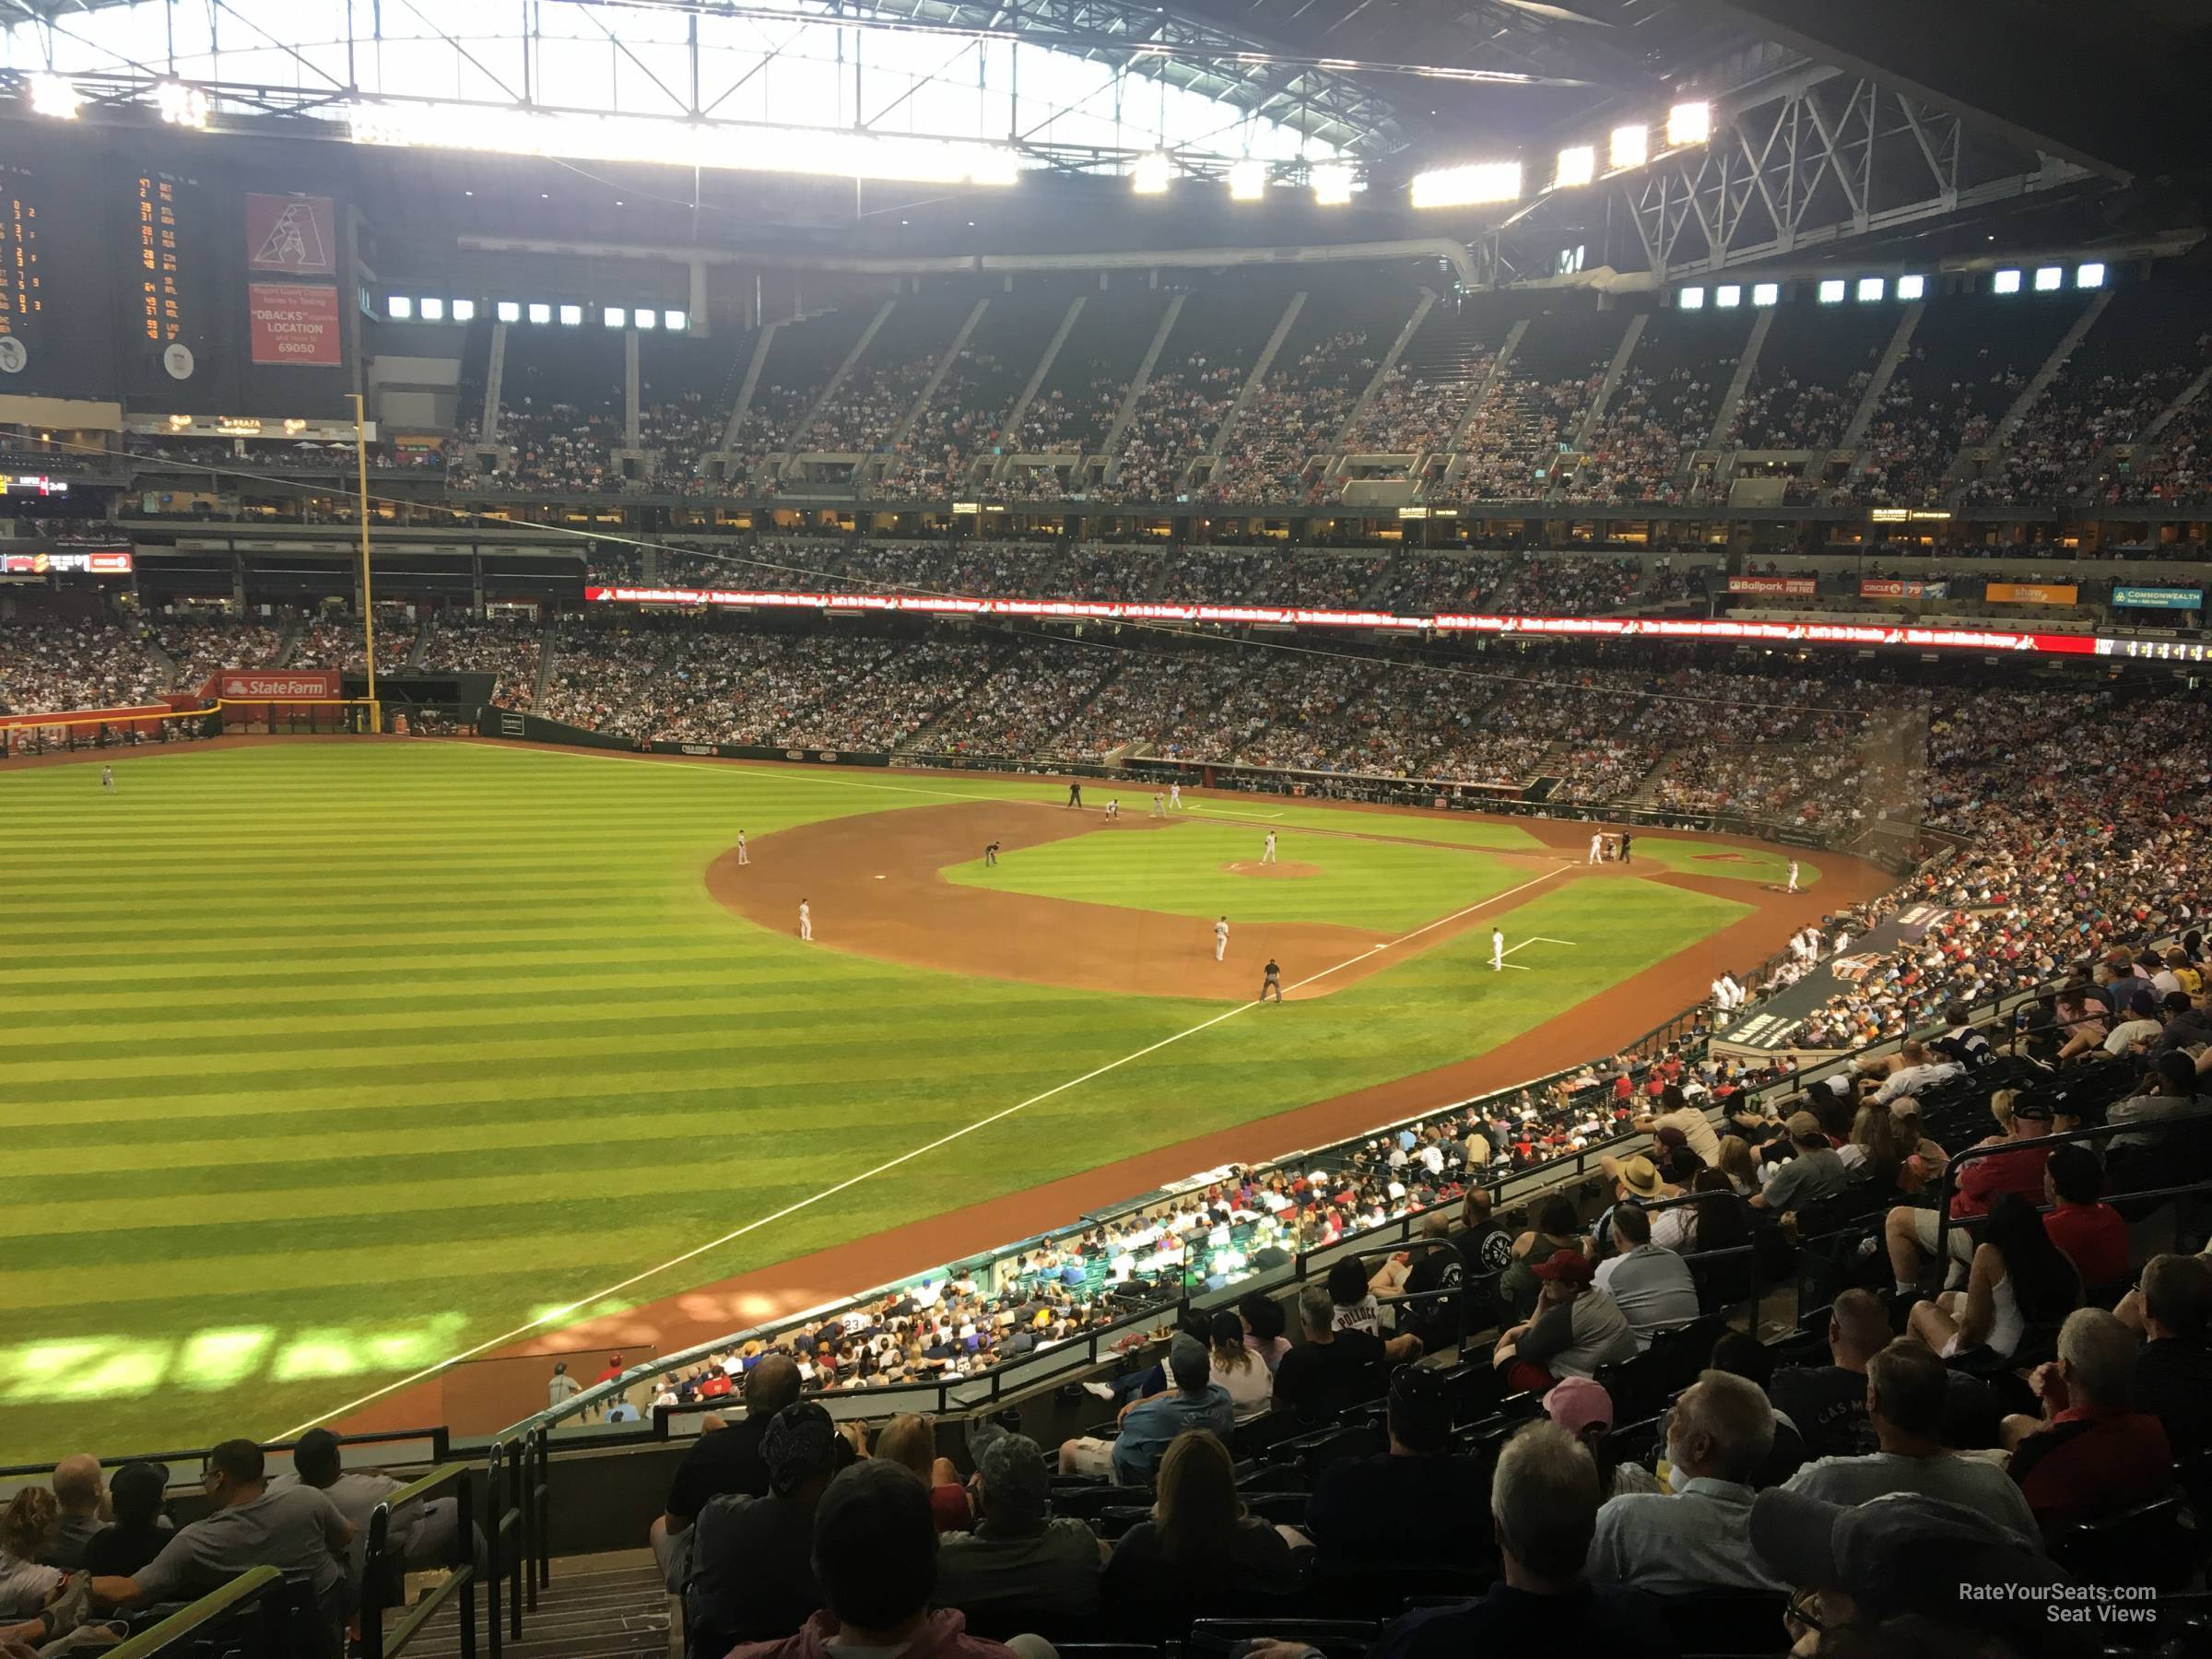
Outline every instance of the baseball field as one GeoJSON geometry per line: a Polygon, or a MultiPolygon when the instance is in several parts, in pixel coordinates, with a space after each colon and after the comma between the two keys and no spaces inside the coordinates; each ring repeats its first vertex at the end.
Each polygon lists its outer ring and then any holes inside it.
{"type": "MultiPolygon", "coordinates": [[[[1153,818],[1148,789],[1124,790],[1112,823],[1098,782],[1078,813],[1053,782],[659,760],[473,744],[278,741],[121,753],[111,794],[95,762],[0,770],[5,953],[0,955],[0,1445],[18,1459],[272,1434],[372,1404],[447,1359],[531,1345],[550,1353],[585,1322],[621,1318],[633,1344],[675,1348],[742,1303],[699,1299],[718,1284],[772,1285],[815,1253],[927,1223],[966,1251],[1006,1240],[1022,1203],[1106,1202],[1144,1190],[1142,1160],[1278,1153],[1606,1051],[1697,999],[1720,967],[1746,968],[1871,877],[1849,860],[1807,860],[1808,894],[1782,898],[1780,855],[1684,837],[1638,837],[1633,868],[1583,866],[1588,827],[1214,796],[1153,818]],[[1254,1002],[1271,954],[1288,1000],[1254,1002]],[[1506,933],[1506,968],[1491,969],[1491,926],[1506,933]]],[[[885,1249],[876,1278],[931,1265],[885,1249]]],[[[808,1293],[865,1288],[799,1273],[808,1293]]]]}

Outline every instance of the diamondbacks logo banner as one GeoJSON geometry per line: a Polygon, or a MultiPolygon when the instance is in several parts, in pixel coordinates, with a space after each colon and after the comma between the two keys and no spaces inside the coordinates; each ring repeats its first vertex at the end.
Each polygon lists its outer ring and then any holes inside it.
{"type": "Polygon", "coordinates": [[[284,196],[251,194],[245,195],[245,225],[250,270],[300,275],[334,276],[336,266],[333,199],[317,196],[284,196]]]}

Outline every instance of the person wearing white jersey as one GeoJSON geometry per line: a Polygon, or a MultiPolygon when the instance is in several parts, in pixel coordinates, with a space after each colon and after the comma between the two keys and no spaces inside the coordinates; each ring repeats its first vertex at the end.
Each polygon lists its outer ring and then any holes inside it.
{"type": "Polygon", "coordinates": [[[810,903],[803,898],[799,907],[799,935],[803,941],[812,942],[812,931],[810,903]]]}
{"type": "Polygon", "coordinates": [[[1602,863],[1604,841],[1603,833],[1594,833],[1591,837],[1586,863],[1592,866],[1602,863]]]}
{"type": "Polygon", "coordinates": [[[1491,937],[1493,971],[1501,971],[1503,965],[1504,943],[1504,936],[1501,930],[1494,927],[1491,937]]]}
{"type": "Polygon", "coordinates": [[[1276,832],[1271,830],[1266,833],[1261,863],[1267,865],[1277,864],[1277,837],[1276,832]]]}
{"type": "Polygon", "coordinates": [[[1847,953],[1851,944],[1851,936],[1847,931],[1840,930],[1836,935],[1833,955],[1840,958],[1847,953]]]}
{"type": "Polygon", "coordinates": [[[749,856],[746,833],[741,829],[737,833],[736,843],[737,864],[741,866],[749,865],[749,856]]]}
{"type": "Polygon", "coordinates": [[[1179,810],[1182,808],[1179,782],[1172,782],[1171,785],[1168,802],[1169,810],[1179,810]]]}
{"type": "Polygon", "coordinates": [[[1799,862],[1793,858],[1788,865],[1785,892],[1795,893],[1798,889],[1799,862]]]}
{"type": "Polygon", "coordinates": [[[101,780],[103,791],[111,794],[115,793],[115,784],[112,766],[103,765],[101,771],[101,780]]]}
{"type": "Polygon", "coordinates": [[[1165,815],[1166,809],[1163,797],[1159,791],[1154,790],[1148,817],[1161,817],[1165,815]]]}
{"type": "Polygon", "coordinates": [[[1215,943],[1214,956],[1217,962],[1224,959],[1230,929],[1225,915],[1218,919],[1214,928],[1215,943]]]}

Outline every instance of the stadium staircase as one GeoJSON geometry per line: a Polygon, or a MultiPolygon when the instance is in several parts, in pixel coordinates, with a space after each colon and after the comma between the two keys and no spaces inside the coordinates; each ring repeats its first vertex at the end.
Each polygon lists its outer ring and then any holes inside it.
{"type": "Polygon", "coordinates": [[[177,684],[181,669],[177,661],[163,646],[154,632],[149,629],[143,638],[149,657],[160,672],[164,688],[172,690],[184,689],[177,684]]]}
{"type": "Polygon", "coordinates": [[[545,629],[541,638],[540,659],[528,708],[533,712],[542,712],[551,685],[554,667],[558,654],[558,645],[564,624],[557,622],[555,626],[545,629]]]}
{"type": "Polygon", "coordinates": [[[307,623],[303,618],[292,618],[283,622],[273,666],[283,669],[291,666],[300,644],[307,631],[307,623]]]}
{"type": "MultiPolygon", "coordinates": [[[[670,1652],[671,1603],[648,1550],[558,1559],[548,1583],[525,1618],[524,1638],[503,1641],[500,1659],[659,1659],[670,1652]]],[[[458,1604],[451,1604],[406,1650],[409,1659],[461,1659],[458,1604]]],[[[488,1652],[480,1639],[476,1649],[480,1657],[488,1652]]]]}

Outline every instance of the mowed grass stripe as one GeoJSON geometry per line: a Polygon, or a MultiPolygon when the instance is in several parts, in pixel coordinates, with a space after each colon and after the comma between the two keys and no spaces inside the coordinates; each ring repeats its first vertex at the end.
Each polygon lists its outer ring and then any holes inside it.
{"type": "MultiPolygon", "coordinates": [[[[812,951],[725,912],[703,892],[702,869],[743,825],[760,853],[778,826],[978,795],[1054,804],[1047,785],[853,779],[791,769],[662,766],[457,746],[323,744],[122,759],[117,797],[100,797],[95,767],[0,771],[0,816],[80,856],[0,878],[0,912],[17,896],[0,972],[12,1019],[0,1042],[0,1112],[14,1174],[44,1209],[6,1221],[0,1440],[27,1455],[132,1442],[147,1393],[161,1394],[166,1434],[268,1432],[834,1183],[859,1164],[922,1144],[1219,1013],[1221,1005],[1052,991],[812,951]],[[66,1198],[88,1169],[104,1171],[97,1197],[66,1198]]],[[[1507,927],[1598,942],[1556,972],[1488,976],[1474,935],[1419,954],[1327,998],[1237,1018],[703,1258],[639,1294],[663,1294],[1480,1051],[1687,944],[1739,912],[1698,894],[1606,882],[1607,912],[1535,905],[1507,927]]],[[[1286,837],[1286,853],[1328,865],[1331,839],[1286,837]]],[[[1358,870],[1321,877],[1353,895],[1358,870]]]]}

